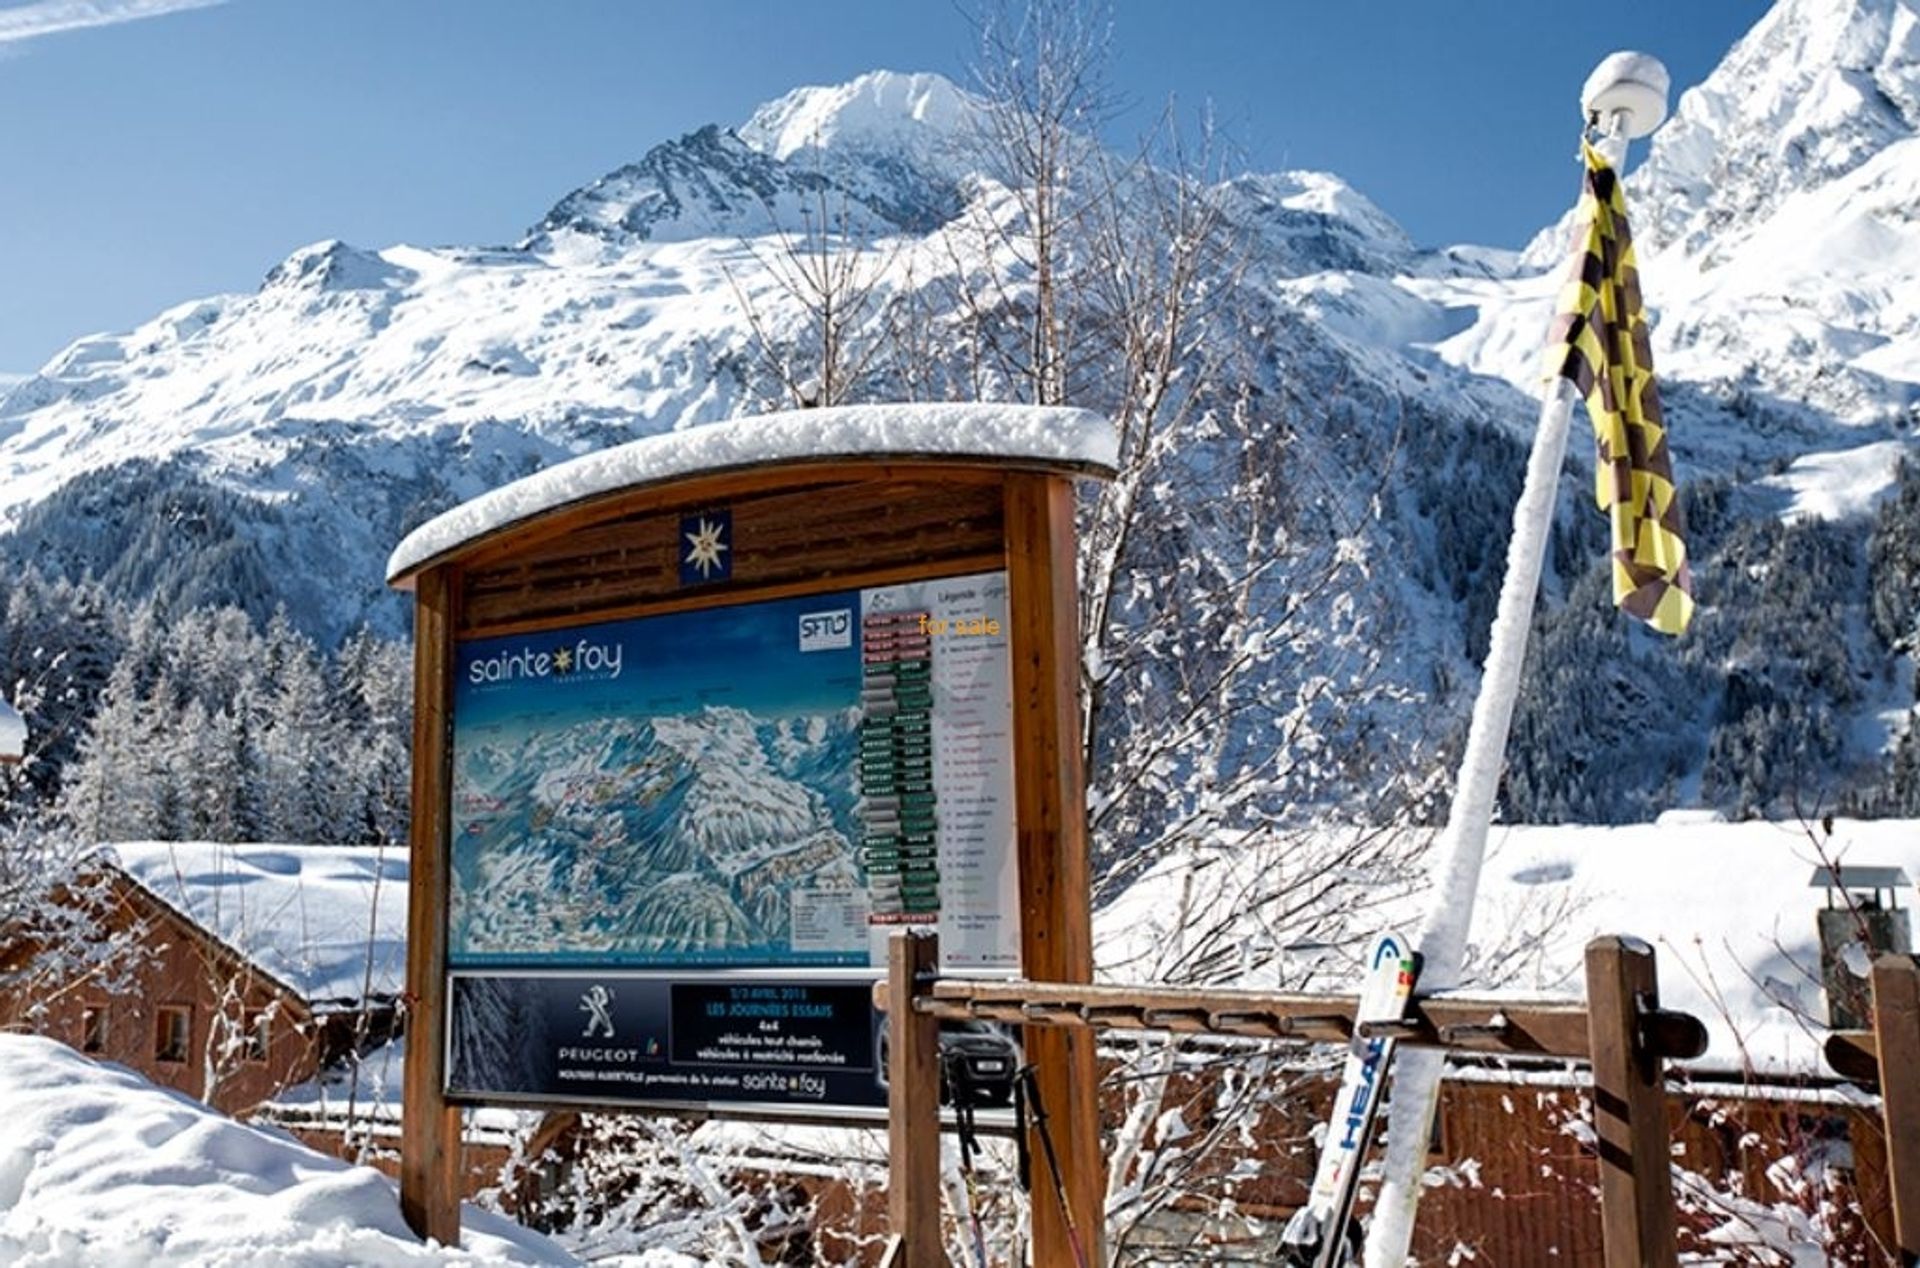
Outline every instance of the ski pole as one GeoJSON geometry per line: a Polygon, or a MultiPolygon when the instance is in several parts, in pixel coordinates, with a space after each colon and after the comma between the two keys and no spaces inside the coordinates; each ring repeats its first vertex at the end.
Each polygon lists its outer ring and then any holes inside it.
{"type": "Polygon", "coordinates": [[[973,1159],[980,1148],[976,1132],[975,1108],[970,1088],[964,1091],[956,1079],[954,1096],[956,1124],[958,1132],[964,1192],[966,1196],[977,1268],[989,1268],[973,1159]]]}
{"type": "Polygon", "coordinates": [[[1034,1126],[1040,1140],[1077,1268],[1088,1268],[1087,1258],[1071,1210],[1055,1148],[1048,1126],[1048,1117],[1039,1094],[1034,1066],[1026,1065],[1019,1074],[1024,1081],[1034,1126]]]}

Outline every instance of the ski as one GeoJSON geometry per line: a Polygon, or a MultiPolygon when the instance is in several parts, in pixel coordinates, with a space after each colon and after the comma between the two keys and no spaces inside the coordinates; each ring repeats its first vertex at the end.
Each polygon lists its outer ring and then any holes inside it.
{"type": "Polygon", "coordinates": [[[1418,970],[1418,957],[1404,937],[1390,932],[1379,935],[1367,950],[1367,968],[1356,1010],[1356,1026],[1328,1123],[1308,1200],[1291,1218],[1281,1236],[1281,1262],[1292,1268],[1327,1268],[1356,1259],[1350,1217],[1364,1159],[1373,1131],[1394,1046],[1392,1038],[1361,1038],[1359,1022],[1397,1020],[1404,1017],[1418,970]]]}

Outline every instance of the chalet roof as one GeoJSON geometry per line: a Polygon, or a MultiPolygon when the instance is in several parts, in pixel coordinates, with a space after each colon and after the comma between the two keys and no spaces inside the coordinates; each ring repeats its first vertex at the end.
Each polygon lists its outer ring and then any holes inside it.
{"type": "Polygon", "coordinates": [[[1081,409],[969,403],[845,406],[774,413],[656,435],[574,459],[486,493],[427,522],[406,537],[393,552],[386,571],[390,583],[398,583],[431,562],[493,533],[552,510],[618,490],[639,488],[698,473],[715,473],[783,463],[897,459],[980,460],[1074,472],[1110,474],[1117,461],[1117,436],[1111,424],[1101,416],[1081,409]]]}
{"type": "MultiPolygon", "coordinates": [[[[1615,826],[1501,826],[1492,829],[1470,936],[1467,993],[1572,998],[1584,993],[1583,947],[1596,935],[1629,934],[1651,943],[1657,952],[1662,1002],[1700,1016],[1711,1034],[1708,1054],[1690,1066],[1705,1072],[1752,1070],[1766,1074],[1831,1075],[1820,1054],[1827,1033],[1817,915],[1826,903],[1806,886],[1811,867],[1870,867],[1920,875],[1920,821],[1834,821],[1830,834],[1820,823],[1718,822],[1672,814],[1656,823],[1615,826]]],[[[1231,846],[1160,867],[1094,917],[1101,974],[1117,980],[1144,980],[1181,944],[1171,925],[1184,883],[1193,885],[1190,911],[1230,908],[1252,912],[1220,943],[1240,947],[1272,946],[1289,935],[1267,923],[1286,903],[1259,899],[1312,867],[1324,878],[1330,842],[1357,829],[1329,828],[1257,851],[1231,846]]],[[[1352,947],[1285,945],[1296,981],[1303,964],[1319,960],[1327,972],[1314,989],[1339,989],[1338,980],[1357,981],[1358,943],[1376,928],[1395,927],[1416,936],[1429,898],[1418,871],[1363,897],[1369,909],[1356,919],[1352,947]]],[[[1239,984],[1274,986],[1276,974],[1269,958],[1253,957],[1260,967],[1239,984]]],[[[1902,908],[1915,897],[1907,883],[1902,908]]]]}
{"type": "Polygon", "coordinates": [[[105,846],[104,855],[141,888],[293,992],[317,1012],[356,1005],[364,999],[392,998],[404,990],[408,863],[406,847],[138,842],[105,846]]]}
{"type": "Polygon", "coordinates": [[[1904,869],[1898,867],[1878,866],[1823,866],[1816,867],[1808,884],[1810,888],[1839,889],[1850,891],[1872,890],[1877,891],[1886,890],[1893,891],[1897,899],[1899,892],[1912,888],[1912,881],[1904,869]]]}

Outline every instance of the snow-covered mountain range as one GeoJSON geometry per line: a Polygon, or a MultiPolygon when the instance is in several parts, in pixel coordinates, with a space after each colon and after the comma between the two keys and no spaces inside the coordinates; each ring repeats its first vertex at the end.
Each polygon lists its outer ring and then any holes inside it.
{"type": "MultiPolygon", "coordinates": [[[[382,589],[380,563],[403,532],[448,505],[556,460],[635,436],[751,413],[775,400],[762,345],[798,336],[803,316],[777,266],[778,233],[815,230],[823,207],[860,221],[880,293],[939,299],[957,273],[995,271],[1017,292],[1019,261],[958,251],[944,228],[962,216],[1004,218],[1005,188],[971,143],[981,104],[938,76],[874,72],[845,85],[796,89],[738,126],[701,128],[563,197],[511,247],[368,249],[330,241],[297,249],[254,292],[187,301],[130,332],[81,338],[33,376],[0,392],[0,556],[195,602],[224,597],[262,611],[283,600],[307,628],[330,638],[363,619],[397,632],[404,609],[382,589]]],[[[1531,813],[1596,813],[1548,794],[1572,770],[1608,760],[1606,739],[1569,740],[1560,714],[1586,692],[1673,741],[1650,775],[1664,796],[1733,804],[1732,768],[1769,760],[1721,734],[1767,713],[1823,701],[1813,742],[1829,765],[1867,779],[1913,696],[1866,619],[1879,578],[1861,563],[1870,523],[1920,418],[1920,12],[1915,0],[1780,0],[1705,82],[1687,91],[1628,184],[1680,479],[1695,488],[1702,627],[1649,673],[1663,684],[1650,708],[1601,685],[1536,687],[1520,723],[1545,765],[1517,771],[1531,813]],[[1839,624],[1834,673],[1788,664],[1793,644],[1765,631],[1818,609],[1839,624]],[[1811,540],[1821,561],[1818,585],[1778,610],[1769,583],[1811,540]]],[[[1256,390],[1343,403],[1301,424],[1301,442],[1339,499],[1371,506],[1372,593],[1406,719],[1465,716],[1524,439],[1567,225],[1547,226],[1526,250],[1417,247],[1384,210],[1328,172],[1243,174],[1221,189],[1223,208],[1255,248],[1233,300],[1253,316],[1248,372],[1256,390]],[[1416,463],[1383,492],[1371,456],[1389,450],[1416,463]]],[[[1551,597],[1579,602],[1580,541],[1597,540],[1597,517],[1569,496],[1551,597]]],[[[1631,664],[1661,654],[1637,634],[1605,634],[1631,664]]],[[[1571,203],[1577,179],[1571,128],[1565,182],[1571,203]]]]}

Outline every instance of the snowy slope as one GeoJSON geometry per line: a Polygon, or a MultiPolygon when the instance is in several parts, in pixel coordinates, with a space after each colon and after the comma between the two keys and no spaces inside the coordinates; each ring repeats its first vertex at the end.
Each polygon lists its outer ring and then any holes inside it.
{"type": "Polygon", "coordinates": [[[24,755],[27,741],[27,728],[21,714],[4,698],[0,696],[0,760],[18,760],[24,755]]]}
{"type": "MultiPolygon", "coordinates": [[[[336,242],[305,247],[272,271],[258,292],[183,305],[130,334],[84,339],[0,402],[0,521],[18,525],[7,554],[77,574],[167,575],[167,568],[128,566],[128,554],[175,550],[170,534],[128,534],[115,527],[127,517],[210,524],[201,534],[242,542],[238,557],[196,593],[230,593],[261,617],[281,601],[316,636],[329,640],[363,620],[399,635],[405,605],[385,591],[380,560],[432,514],[566,459],[781,404],[747,313],[752,310],[775,338],[802,337],[803,314],[777,278],[775,226],[793,230],[840,204],[880,237],[863,248],[880,304],[909,291],[959,340],[956,277],[993,269],[1016,302],[1031,279],[1012,253],[955,254],[955,242],[1019,214],[1004,188],[967,158],[976,106],[939,78],[876,73],[839,87],[800,89],[761,109],[737,131],[697,131],[567,196],[514,249],[363,249],[336,242]],[[968,228],[957,240],[939,227],[958,215],[968,228]]],[[[1263,343],[1246,349],[1261,392],[1342,400],[1356,422],[1329,437],[1304,436],[1298,469],[1327,472],[1328,497],[1382,555],[1422,558],[1418,579],[1383,575],[1381,600],[1363,613],[1396,629],[1384,693],[1412,702],[1434,681],[1434,663],[1465,664],[1468,642],[1442,548],[1403,540],[1425,530],[1419,511],[1391,524],[1370,521],[1369,492],[1347,486],[1364,455],[1393,446],[1397,397],[1417,392],[1429,370],[1335,329],[1278,282],[1338,270],[1374,287],[1418,254],[1381,210],[1330,174],[1292,172],[1239,180],[1225,193],[1262,247],[1235,299],[1263,343]]],[[[1519,401],[1496,383],[1497,404],[1466,386],[1421,406],[1424,415],[1465,426],[1519,401]]],[[[1058,435],[1035,434],[1034,451],[1077,453],[1078,426],[1063,419],[1058,435]]],[[[1004,445],[971,424],[946,431],[937,448],[1004,445]]],[[[1334,529],[1318,514],[1296,539],[1309,545],[1334,529]]],[[[1426,726],[1424,712],[1395,703],[1384,708],[1426,726]]],[[[1315,680],[1353,671],[1332,664],[1315,680]]]]}
{"type": "MultiPolygon", "coordinates": [[[[647,160],[569,195],[517,249],[391,247],[377,252],[334,241],[303,247],[271,271],[257,292],[186,302],[131,332],[82,338],[0,399],[0,515],[16,515],[83,473],[137,459],[187,458],[222,484],[276,505],[341,493],[352,503],[369,491],[327,484],[330,450],[349,445],[363,458],[354,475],[394,489],[429,484],[450,457],[458,465],[439,495],[459,501],[515,473],[628,436],[710,422],[751,409],[740,363],[749,340],[741,298],[779,317],[783,297],[748,237],[801,224],[795,199],[825,179],[837,190],[884,185],[886,202],[915,204],[900,220],[925,229],[942,211],[912,190],[956,185],[970,108],[961,93],[937,77],[876,73],[844,86],[800,90],[760,110],[740,133],[703,132],[657,147],[647,160]],[[709,190],[689,194],[683,174],[696,171],[709,190]]],[[[1384,266],[1408,255],[1403,232],[1333,176],[1292,173],[1246,181],[1250,211],[1275,239],[1298,242],[1287,270],[1361,262],[1384,266]]],[[[952,268],[943,243],[908,237],[887,275],[930,287],[952,268]]],[[[361,558],[366,532],[347,513],[334,518],[352,558],[361,558]]]]}

